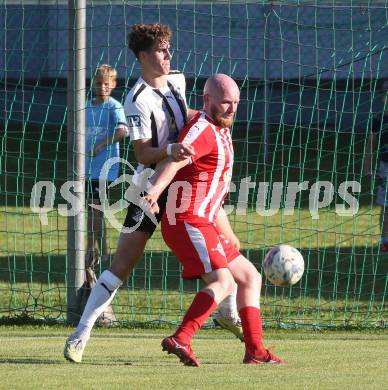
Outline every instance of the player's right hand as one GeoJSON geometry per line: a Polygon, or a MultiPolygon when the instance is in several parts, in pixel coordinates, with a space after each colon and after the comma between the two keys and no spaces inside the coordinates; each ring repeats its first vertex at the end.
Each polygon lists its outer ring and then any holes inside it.
{"type": "Polygon", "coordinates": [[[156,197],[151,194],[146,194],[143,198],[147,208],[154,214],[156,214],[160,212],[156,197]]]}
{"type": "Polygon", "coordinates": [[[91,156],[94,157],[98,155],[96,154],[99,154],[106,145],[102,143],[95,145],[93,149],[92,147],[91,153],[91,156]]]}
{"type": "Polygon", "coordinates": [[[193,146],[189,144],[181,143],[173,143],[171,147],[171,156],[173,157],[174,161],[182,161],[196,154],[193,146]]]}

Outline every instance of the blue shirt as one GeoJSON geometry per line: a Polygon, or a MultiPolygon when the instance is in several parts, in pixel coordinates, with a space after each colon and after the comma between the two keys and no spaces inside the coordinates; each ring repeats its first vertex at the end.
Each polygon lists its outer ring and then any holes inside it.
{"type": "MultiPolygon", "coordinates": [[[[123,107],[116,99],[110,98],[101,104],[93,105],[89,99],[86,103],[86,144],[85,155],[86,153],[85,170],[86,178],[90,180],[96,180],[100,179],[101,170],[105,162],[111,158],[119,157],[119,142],[111,144],[101,150],[96,156],[92,157],[91,154],[95,145],[102,141],[114,136],[116,129],[121,128],[127,129],[127,123],[123,107]]],[[[108,181],[113,181],[119,176],[119,164],[115,163],[108,171],[108,175],[101,178],[108,181]]]]}

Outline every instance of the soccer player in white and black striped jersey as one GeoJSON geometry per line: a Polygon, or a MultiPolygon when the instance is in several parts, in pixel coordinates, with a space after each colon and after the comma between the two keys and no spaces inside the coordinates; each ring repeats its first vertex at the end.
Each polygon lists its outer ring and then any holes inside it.
{"type": "MultiPolygon", "coordinates": [[[[141,66],[141,75],[127,96],[124,107],[136,159],[139,163],[137,170],[138,176],[147,167],[156,167],[158,163],[170,156],[178,162],[196,153],[192,146],[177,142],[178,135],[188,120],[195,115],[196,111],[187,108],[185,96],[185,78],[180,72],[170,72],[170,51],[171,31],[168,26],[160,24],[135,24],[128,35],[128,46],[136,56],[141,66]]],[[[76,331],[66,341],[64,354],[67,359],[74,362],[81,362],[83,352],[94,324],[99,316],[111,302],[117,290],[128,277],[143,254],[147,242],[157,227],[137,204],[131,203],[128,208],[124,226],[132,232],[120,234],[119,243],[110,268],[102,273],[91,293],[76,331]]],[[[234,293],[219,305],[223,308],[216,320],[242,339],[241,323],[238,316],[234,293]]],[[[158,200],[160,211],[156,218],[159,223],[167,200],[167,190],[158,200]]],[[[234,237],[237,246],[239,246],[238,238],[234,237]]],[[[137,175],[133,175],[135,184],[137,175]]]]}

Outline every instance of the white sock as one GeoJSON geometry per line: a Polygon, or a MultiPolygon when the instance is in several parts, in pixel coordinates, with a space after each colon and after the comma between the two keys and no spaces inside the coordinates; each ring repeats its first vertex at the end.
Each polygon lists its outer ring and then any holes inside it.
{"type": "Polygon", "coordinates": [[[81,338],[86,340],[90,337],[90,333],[96,321],[112,301],[116,293],[118,288],[122,285],[122,281],[110,271],[106,270],[100,276],[95,286],[92,290],[79,323],[71,338],[81,338]]]}
{"type": "Polygon", "coordinates": [[[218,304],[218,308],[222,315],[230,316],[235,317],[239,317],[237,307],[236,297],[237,295],[237,284],[235,284],[235,286],[234,291],[218,304]]]}

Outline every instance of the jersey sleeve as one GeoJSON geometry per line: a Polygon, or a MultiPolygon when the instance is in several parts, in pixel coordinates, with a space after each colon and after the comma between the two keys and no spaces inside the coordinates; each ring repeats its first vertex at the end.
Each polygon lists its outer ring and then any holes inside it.
{"type": "Polygon", "coordinates": [[[120,128],[124,128],[127,137],[129,135],[129,131],[125,114],[123,106],[121,104],[117,104],[114,109],[113,112],[113,120],[115,125],[114,130],[115,131],[120,128]]]}
{"type": "Polygon", "coordinates": [[[126,102],[124,106],[125,114],[128,123],[129,133],[131,141],[142,139],[152,139],[151,120],[151,115],[148,108],[142,103],[137,100],[134,102],[126,102]]]}
{"type": "Polygon", "coordinates": [[[189,130],[180,136],[178,142],[189,144],[193,146],[195,151],[195,155],[191,157],[191,161],[194,162],[200,158],[208,154],[212,151],[215,146],[216,140],[211,126],[202,127],[197,124],[193,124],[189,130]]]}

